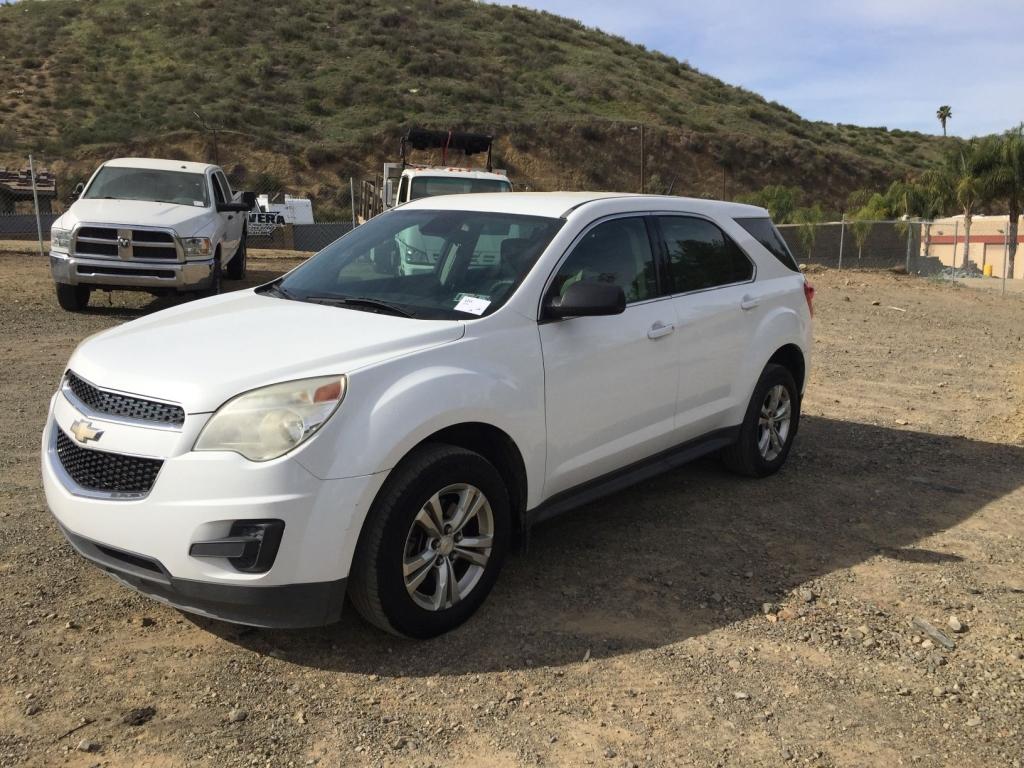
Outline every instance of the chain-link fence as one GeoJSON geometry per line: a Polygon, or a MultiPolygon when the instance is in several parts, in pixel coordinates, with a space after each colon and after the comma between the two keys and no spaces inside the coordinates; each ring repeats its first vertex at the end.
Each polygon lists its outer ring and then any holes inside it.
{"type": "MultiPolygon", "coordinates": [[[[301,193],[270,173],[240,173],[236,170],[228,177],[232,192],[252,191],[258,203],[247,215],[248,244],[253,249],[269,249],[310,253],[321,249],[351,230],[355,223],[352,210],[355,182],[344,185],[348,204],[343,208],[336,204],[342,192],[332,191],[329,202],[321,204],[324,198],[301,193]]],[[[27,249],[45,251],[52,224],[77,199],[87,179],[53,172],[53,166],[64,167],[64,163],[31,155],[18,167],[0,167],[0,241],[25,241],[27,249]]]]}
{"type": "Polygon", "coordinates": [[[779,225],[779,229],[798,261],[838,269],[883,269],[917,275],[950,279],[987,276],[1002,277],[1007,250],[1007,242],[1001,228],[997,237],[976,235],[972,242],[966,238],[962,223],[955,218],[941,221],[909,220],[845,220],[830,222],[779,225]]]}

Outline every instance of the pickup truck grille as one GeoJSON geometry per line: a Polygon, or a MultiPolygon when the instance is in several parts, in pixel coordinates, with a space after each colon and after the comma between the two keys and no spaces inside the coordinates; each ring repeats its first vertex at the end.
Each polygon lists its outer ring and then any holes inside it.
{"type": "Polygon", "coordinates": [[[177,261],[179,257],[176,241],[172,232],[160,230],[120,228],[95,226],[82,226],[75,233],[74,250],[77,255],[94,257],[117,258],[124,260],[150,260],[177,261]]]}
{"type": "Polygon", "coordinates": [[[184,423],[185,413],[181,406],[139,398],[101,389],[82,379],[69,370],[66,374],[65,383],[75,397],[91,410],[95,412],[132,420],[154,422],[174,426],[180,426],[184,423]]]}
{"type": "Polygon", "coordinates": [[[77,445],[57,427],[56,452],[61,465],[74,482],[83,488],[94,491],[144,494],[150,491],[162,466],[162,460],[130,456],[85,448],[77,445]]]}

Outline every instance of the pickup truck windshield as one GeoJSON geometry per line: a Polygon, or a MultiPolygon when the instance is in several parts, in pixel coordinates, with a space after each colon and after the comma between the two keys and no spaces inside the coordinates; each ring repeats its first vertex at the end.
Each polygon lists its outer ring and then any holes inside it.
{"type": "Polygon", "coordinates": [[[507,181],[499,179],[486,179],[455,177],[419,176],[413,178],[410,193],[410,201],[426,197],[442,195],[487,192],[511,192],[511,184],[507,181]]]}
{"type": "Polygon", "coordinates": [[[127,167],[106,166],[101,168],[81,197],[88,199],[114,199],[162,202],[192,206],[209,207],[209,199],[205,174],[200,173],[127,167]]]}
{"type": "Polygon", "coordinates": [[[426,319],[470,319],[493,312],[509,298],[564,222],[560,219],[485,212],[409,210],[398,210],[377,216],[327,247],[267,290],[282,297],[426,319]]]}

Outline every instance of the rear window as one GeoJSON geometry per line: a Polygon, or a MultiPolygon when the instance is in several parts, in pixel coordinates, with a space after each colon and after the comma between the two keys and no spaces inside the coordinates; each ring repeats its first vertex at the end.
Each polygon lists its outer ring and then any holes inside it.
{"type": "Polygon", "coordinates": [[[799,271],[796,261],[782,236],[768,217],[760,218],[738,218],[734,220],[742,227],[756,240],[782,263],[788,268],[794,271],[799,271]]]}

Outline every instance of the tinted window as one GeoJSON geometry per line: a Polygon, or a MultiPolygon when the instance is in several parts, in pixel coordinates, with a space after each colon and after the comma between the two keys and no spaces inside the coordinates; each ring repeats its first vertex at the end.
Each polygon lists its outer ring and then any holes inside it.
{"type": "Polygon", "coordinates": [[[216,203],[222,203],[227,202],[224,192],[219,180],[214,175],[213,180],[213,188],[215,200],[216,203]]]}
{"type": "Polygon", "coordinates": [[[690,217],[675,217],[663,216],[658,219],[664,236],[669,260],[669,268],[674,292],[679,293],[748,281],[753,277],[753,265],[742,251],[719,227],[707,220],[690,217]]]}
{"type": "Polygon", "coordinates": [[[586,281],[603,282],[621,286],[628,302],[640,301],[657,295],[654,260],[645,224],[642,218],[619,218],[597,225],[586,234],[560,268],[552,286],[552,292],[561,295],[575,282],[586,281]]]}
{"type": "Polygon", "coordinates": [[[734,220],[741,226],[756,240],[782,263],[788,268],[794,271],[798,271],[797,263],[784,239],[768,217],[762,218],[738,218],[734,220]]]}

